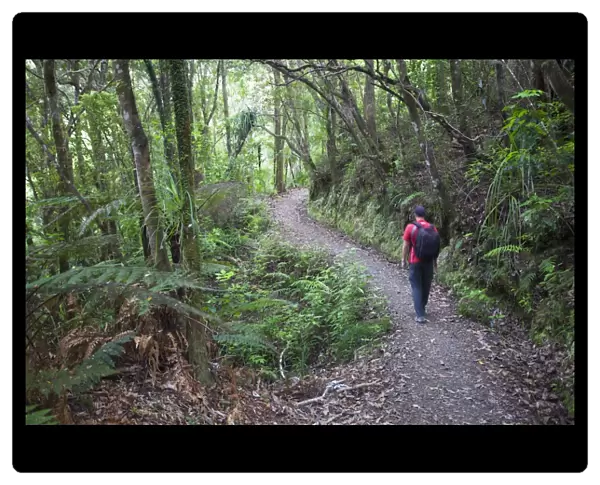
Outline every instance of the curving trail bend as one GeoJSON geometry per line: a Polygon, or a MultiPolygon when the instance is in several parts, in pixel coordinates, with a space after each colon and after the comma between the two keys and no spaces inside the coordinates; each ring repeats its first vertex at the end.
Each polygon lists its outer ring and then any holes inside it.
{"type": "Polygon", "coordinates": [[[277,392],[277,417],[272,422],[298,424],[544,424],[535,410],[535,377],[529,374],[527,355],[508,341],[481,325],[457,316],[452,298],[434,282],[428,308],[430,322],[424,325],[416,325],[407,273],[399,265],[388,261],[374,249],[361,247],[339,232],[327,228],[310,218],[306,210],[308,192],[304,189],[297,189],[273,200],[270,209],[278,230],[284,239],[296,245],[326,248],[333,254],[347,253],[347,257],[360,261],[372,276],[372,285],[387,297],[393,328],[375,351],[348,364],[316,370],[314,375],[277,392]],[[355,389],[330,389],[322,399],[316,399],[298,406],[299,402],[321,397],[328,386],[343,379],[346,386],[362,386],[355,389]]]}

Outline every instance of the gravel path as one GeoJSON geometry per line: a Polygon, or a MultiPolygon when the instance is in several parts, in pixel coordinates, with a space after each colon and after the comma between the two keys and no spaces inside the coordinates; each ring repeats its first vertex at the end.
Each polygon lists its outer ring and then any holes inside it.
{"type": "Polygon", "coordinates": [[[348,256],[361,262],[373,277],[372,284],[387,297],[393,325],[392,329],[375,351],[348,364],[337,367],[316,370],[315,374],[278,392],[277,406],[280,423],[316,424],[541,424],[556,420],[540,417],[537,396],[542,394],[552,402],[558,402],[557,396],[549,395],[547,390],[536,391],[536,376],[530,374],[529,357],[524,355],[522,348],[515,349],[508,341],[481,325],[457,316],[452,298],[434,283],[428,307],[430,323],[419,325],[415,322],[407,271],[388,261],[375,250],[361,247],[347,237],[312,220],[306,210],[308,191],[299,188],[271,202],[272,215],[283,238],[296,245],[326,248],[335,255],[351,250],[348,256]],[[323,399],[297,406],[297,402],[321,396],[327,387],[342,379],[346,385],[370,384],[357,390],[332,388],[323,399]]]}

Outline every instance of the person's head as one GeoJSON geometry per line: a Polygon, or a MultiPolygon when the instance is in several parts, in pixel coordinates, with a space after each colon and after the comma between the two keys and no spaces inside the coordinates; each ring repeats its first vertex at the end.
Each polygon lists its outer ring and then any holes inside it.
{"type": "Polygon", "coordinates": [[[425,217],[425,211],[424,207],[419,205],[415,207],[414,213],[417,220],[426,218],[425,217]]]}

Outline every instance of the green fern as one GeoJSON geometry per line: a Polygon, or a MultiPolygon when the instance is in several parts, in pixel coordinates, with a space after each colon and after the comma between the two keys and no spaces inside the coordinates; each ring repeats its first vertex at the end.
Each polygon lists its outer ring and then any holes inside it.
{"type": "Polygon", "coordinates": [[[277,354],[275,347],[257,333],[251,331],[252,326],[246,325],[244,330],[239,333],[223,333],[214,336],[214,340],[222,344],[247,347],[262,350],[266,350],[274,354],[277,354]]]}
{"type": "Polygon", "coordinates": [[[32,206],[47,207],[51,206],[64,205],[74,203],[79,203],[79,199],[75,196],[65,196],[63,197],[57,197],[37,200],[29,201],[28,204],[32,206]]]}
{"type": "Polygon", "coordinates": [[[286,306],[297,307],[297,304],[284,299],[266,298],[259,298],[250,302],[235,306],[230,309],[230,311],[235,312],[248,312],[265,310],[272,307],[282,306],[286,306]]]}
{"type": "Polygon", "coordinates": [[[43,409],[34,411],[39,405],[31,405],[26,407],[26,425],[57,425],[58,422],[54,416],[50,414],[52,410],[48,409],[43,409]]]}
{"type": "Polygon", "coordinates": [[[331,288],[324,283],[318,280],[302,279],[304,280],[299,280],[293,283],[292,287],[298,288],[301,291],[322,291],[328,294],[332,293],[331,292],[331,288]]]}
{"type": "MultiPolygon", "coordinates": [[[[101,264],[88,267],[72,268],[66,272],[49,277],[41,278],[26,285],[26,290],[38,289],[41,294],[57,294],[85,290],[95,287],[102,287],[108,284],[128,286],[140,284],[155,292],[162,291],[168,291],[179,288],[190,288],[210,291],[214,290],[200,286],[198,282],[187,273],[182,271],[162,272],[143,266],[126,266],[118,264],[101,264]]],[[[210,264],[205,266],[205,271],[210,273],[229,268],[223,265],[210,264]]]]}
{"type": "Polygon", "coordinates": [[[126,201],[121,199],[110,202],[109,204],[108,204],[95,210],[93,213],[86,217],[84,219],[80,226],[79,235],[83,235],[90,223],[94,221],[97,217],[102,216],[106,218],[110,216],[112,212],[116,211],[120,206],[124,205],[126,201]]]}
{"type": "Polygon", "coordinates": [[[509,253],[519,253],[524,249],[520,246],[514,245],[506,245],[504,246],[500,246],[493,249],[484,255],[485,258],[490,258],[495,257],[509,253]]]}
{"type": "Polygon", "coordinates": [[[77,258],[97,256],[100,249],[107,246],[113,245],[117,245],[121,242],[118,235],[97,235],[79,239],[78,241],[63,242],[42,246],[34,246],[28,253],[26,257],[31,260],[53,259],[61,255],[67,255],[71,258],[77,258]]]}
{"type": "Polygon", "coordinates": [[[530,290],[532,286],[535,281],[536,277],[536,272],[528,272],[526,273],[521,275],[519,281],[519,286],[522,291],[530,290]]]}
{"type": "Polygon", "coordinates": [[[73,369],[49,370],[41,371],[34,375],[29,375],[27,389],[36,389],[47,397],[51,395],[60,395],[67,390],[75,394],[80,394],[92,388],[103,378],[115,373],[115,359],[124,353],[123,345],[133,338],[133,332],[114,339],[106,343],[97,351],[73,369]]]}
{"type": "Polygon", "coordinates": [[[555,263],[554,258],[549,258],[542,261],[539,266],[540,271],[545,274],[547,275],[552,273],[555,269],[555,263]]]}
{"type": "MultiPolygon", "coordinates": [[[[410,204],[411,202],[420,197],[424,197],[426,195],[424,192],[420,191],[419,192],[415,192],[409,195],[402,200],[399,204],[401,208],[403,208],[410,204]]],[[[395,197],[392,199],[392,203],[394,203],[401,197],[400,193],[399,195],[395,197]]]]}

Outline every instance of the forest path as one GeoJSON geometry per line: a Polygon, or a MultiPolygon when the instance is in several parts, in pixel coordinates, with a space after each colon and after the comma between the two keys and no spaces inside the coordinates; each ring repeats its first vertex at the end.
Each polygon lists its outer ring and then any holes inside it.
{"type": "Polygon", "coordinates": [[[296,189],[271,201],[270,210],[283,239],[300,247],[321,247],[336,255],[350,251],[347,256],[360,262],[372,276],[372,285],[387,297],[393,327],[382,340],[380,348],[348,364],[316,370],[312,376],[278,393],[282,400],[278,404],[280,418],[273,421],[284,424],[542,424],[534,411],[537,406],[530,387],[536,377],[530,374],[527,357],[501,337],[480,324],[469,321],[457,315],[452,298],[434,282],[428,308],[430,321],[423,326],[416,323],[407,271],[388,261],[374,249],[361,247],[341,233],[325,227],[307,216],[308,190],[296,189]],[[321,396],[328,384],[343,379],[347,386],[371,384],[360,389],[336,392],[332,389],[323,399],[297,406],[297,402],[321,396]]]}

